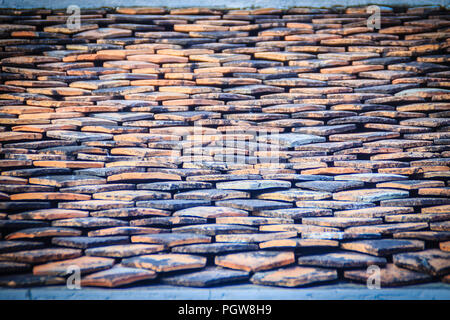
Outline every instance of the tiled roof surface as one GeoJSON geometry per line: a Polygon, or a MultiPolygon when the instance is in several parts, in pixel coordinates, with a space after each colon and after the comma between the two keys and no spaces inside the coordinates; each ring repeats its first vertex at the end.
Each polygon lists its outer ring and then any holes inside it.
{"type": "Polygon", "coordinates": [[[0,17],[1,78],[0,93],[0,286],[64,285],[69,271],[81,270],[81,286],[112,286],[160,283],[187,286],[225,285],[236,281],[273,286],[299,286],[342,281],[365,282],[372,274],[374,265],[381,268],[381,286],[398,286],[422,282],[449,282],[450,262],[450,131],[449,58],[450,14],[436,7],[393,9],[381,8],[381,30],[368,28],[366,8],[351,8],[344,10],[295,8],[287,10],[268,9],[244,10],[133,8],[82,10],[80,29],[71,29],[63,10],[2,10],[0,17]]]}

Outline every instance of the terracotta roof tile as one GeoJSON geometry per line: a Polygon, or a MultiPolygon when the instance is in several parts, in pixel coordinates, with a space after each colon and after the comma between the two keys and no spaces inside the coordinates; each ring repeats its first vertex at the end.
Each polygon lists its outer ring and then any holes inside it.
{"type": "Polygon", "coordinates": [[[381,7],[381,29],[367,28],[365,7],[318,9],[307,8],[234,10],[199,8],[172,9],[149,7],[83,10],[81,27],[74,31],[65,24],[66,17],[57,10],[16,10],[17,15],[3,9],[1,29],[0,144],[0,285],[13,287],[64,284],[68,266],[78,265],[83,275],[82,286],[110,287],[156,283],[202,287],[238,282],[291,287],[350,281],[367,282],[367,265],[381,266],[381,286],[397,286],[422,282],[449,281],[449,129],[450,123],[447,12],[437,6],[402,8],[381,7]]]}

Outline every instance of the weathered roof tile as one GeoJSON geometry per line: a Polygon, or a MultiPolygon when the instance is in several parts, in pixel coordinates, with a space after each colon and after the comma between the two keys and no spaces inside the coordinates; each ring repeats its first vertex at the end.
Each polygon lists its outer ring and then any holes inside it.
{"type": "Polygon", "coordinates": [[[156,278],[156,272],[186,270],[176,274],[159,275],[154,283],[204,287],[238,281],[256,284],[291,287],[336,281],[367,281],[368,273],[362,269],[372,264],[381,266],[381,286],[403,285],[427,281],[448,281],[449,203],[449,101],[446,9],[435,6],[403,8],[381,7],[382,29],[368,29],[366,7],[336,9],[270,8],[239,10],[192,8],[127,7],[83,10],[81,27],[74,30],[63,24],[67,17],[52,9],[3,11],[0,40],[2,83],[0,87],[0,264],[0,285],[12,287],[63,284],[66,266],[77,265],[83,274],[82,285],[114,287],[156,278]],[[295,266],[295,253],[301,253],[295,266]]]}

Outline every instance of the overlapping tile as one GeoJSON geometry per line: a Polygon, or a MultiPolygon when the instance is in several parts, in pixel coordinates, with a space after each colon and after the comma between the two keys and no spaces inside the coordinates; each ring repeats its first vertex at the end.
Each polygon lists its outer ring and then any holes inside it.
{"type": "Polygon", "coordinates": [[[5,23],[1,25],[0,157],[0,285],[13,287],[64,284],[67,268],[76,265],[83,272],[82,286],[110,287],[157,283],[203,287],[237,282],[293,287],[336,281],[367,282],[367,266],[380,265],[382,287],[448,279],[450,216],[448,179],[450,175],[448,79],[448,11],[435,7],[383,8],[381,29],[366,28],[366,8],[278,9],[231,10],[200,8],[175,9],[144,7],[81,11],[83,22],[77,30],[70,29],[58,10],[0,10],[5,23]],[[179,270],[179,274],[164,273],[179,270]]]}

